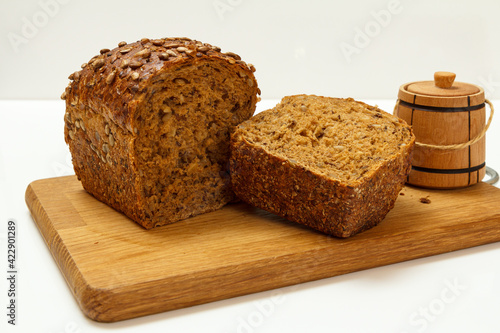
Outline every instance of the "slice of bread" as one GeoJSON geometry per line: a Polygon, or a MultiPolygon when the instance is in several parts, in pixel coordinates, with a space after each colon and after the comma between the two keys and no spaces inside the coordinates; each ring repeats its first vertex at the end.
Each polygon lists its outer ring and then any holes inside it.
{"type": "Polygon", "coordinates": [[[355,100],[323,97],[311,95],[286,96],[275,108],[260,113],[239,125],[231,138],[231,151],[230,166],[233,189],[238,197],[250,204],[328,234],[339,237],[348,237],[377,225],[392,208],[410,170],[410,157],[414,144],[415,138],[410,127],[402,120],[377,108],[355,100]]]}

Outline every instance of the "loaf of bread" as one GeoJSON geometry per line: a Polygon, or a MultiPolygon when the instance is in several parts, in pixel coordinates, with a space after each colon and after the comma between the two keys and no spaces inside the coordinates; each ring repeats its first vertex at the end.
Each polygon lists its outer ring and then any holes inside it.
{"type": "Polygon", "coordinates": [[[229,139],[235,126],[253,115],[260,92],[253,74],[255,67],[242,61],[237,54],[230,52],[222,53],[220,48],[186,38],[145,39],[129,44],[122,42],[112,50],[104,49],[70,77],[71,82],[61,97],[66,100],[65,139],[71,151],[75,172],[86,191],[101,201],[122,212],[147,229],[167,224],[199,214],[215,210],[234,199],[229,176],[229,139]]]}
{"type": "Polygon", "coordinates": [[[410,158],[415,139],[411,129],[404,121],[375,107],[350,99],[342,99],[303,95],[287,96],[274,108],[260,113],[239,125],[232,135],[230,167],[233,188],[237,196],[250,204],[333,236],[345,238],[377,225],[393,207],[410,169],[410,158]]]}

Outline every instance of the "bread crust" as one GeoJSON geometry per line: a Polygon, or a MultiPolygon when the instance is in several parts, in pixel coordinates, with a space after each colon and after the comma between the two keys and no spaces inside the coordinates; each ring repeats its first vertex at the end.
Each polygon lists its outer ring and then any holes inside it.
{"type": "Polygon", "coordinates": [[[305,225],[327,234],[343,238],[349,237],[377,225],[393,207],[398,195],[404,184],[411,167],[410,158],[414,143],[414,136],[401,152],[383,163],[353,184],[348,184],[336,179],[332,179],[308,169],[292,160],[271,154],[261,147],[245,140],[243,126],[252,126],[244,123],[233,134],[231,140],[231,153],[230,166],[233,189],[238,197],[244,201],[289,220],[305,225]]]}
{"type": "Polygon", "coordinates": [[[104,49],[87,63],[83,64],[81,70],[70,75],[71,82],[66,88],[62,96],[66,101],[67,107],[83,104],[93,110],[101,110],[103,116],[119,126],[133,134],[135,126],[134,122],[137,105],[145,98],[152,81],[161,73],[183,64],[195,64],[200,61],[206,60],[223,61],[237,70],[243,71],[255,84],[255,95],[260,94],[254,75],[255,68],[250,64],[243,62],[239,56],[231,52],[222,53],[220,48],[212,45],[187,38],[170,38],[151,40],[146,38],[136,42],[122,45],[112,50],[104,49]],[[132,74],[137,72],[137,76],[132,74]]]}
{"type": "MultiPolygon", "coordinates": [[[[186,66],[198,66],[204,64],[217,64],[247,80],[249,94],[253,96],[240,117],[247,119],[253,114],[260,90],[253,74],[255,70],[253,66],[242,61],[239,56],[230,52],[222,53],[219,47],[186,38],[166,38],[153,40],[147,39],[128,44],[123,42],[113,50],[105,49],[69,77],[71,81],[61,98],[66,100],[66,108],[64,136],[72,155],[75,172],[86,191],[101,201],[122,212],[142,226],[148,229],[180,220],[188,217],[220,208],[235,197],[229,186],[229,177],[221,174],[217,187],[214,185],[212,192],[203,194],[217,198],[194,205],[187,202],[177,209],[178,212],[157,218],[151,212],[151,203],[145,200],[145,187],[150,186],[144,184],[137,145],[141,134],[136,131],[141,125],[139,121],[147,97],[154,95],[155,82],[161,81],[166,75],[186,66]]],[[[156,201],[164,202],[167,196],[165,187],[161,192],[153,188],[148,195],[154,197],[164,197],[156,201]]],[[[192,198],[194,203],[203,199],[192,198]]],[[[226,144],[228,150],[229,139],[226,144]]]]}

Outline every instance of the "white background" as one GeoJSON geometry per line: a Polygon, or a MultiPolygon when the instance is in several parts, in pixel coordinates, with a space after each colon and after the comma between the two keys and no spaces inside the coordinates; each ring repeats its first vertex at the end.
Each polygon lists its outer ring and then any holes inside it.
{"type": "MultiPolygon", "coordinates": [[[[200,0],[194,1],[0,0],[0,222],[0,272],[4,272],[6,261],[4,222],[13,217],[19,225],[18,327],[6,325],[6,280],[0,273],[0,331],[56,333],[113,332],[317,332],[500,332],[500,247],[498,243],[261,293],[112,324],[99,324],[87,319],[81,312],[33,222],[24,203],[24,190],[32,180],[73,173],[62,134],[64,103],[57,100],[68,82],[67,76],[103,48],[112,48],[120,41],[134,41],[144,37],[185,36],[220,46],[223,50],[237,53],[257,68],[256,76],[265,101],[259,105],[259,111],[272,105],[283,96],[296,93],[310,93],[341,97],[353,97],[392,110],[400,84],[412,81],[431,79],[435,70],[456,71],[458,80],[477,84],[485,88],[486,96],[500,105],[500,1],[396,0],[326,1],[200,0]],[[442,304],[438,314],[424,321],[420,311],[442,304]],[[456,295],[451,302],[443,304],[442,295],[456,295]],[[455,294],[450,294],[450,285],[461,286],[455,294]]],[[[487,164],[499,170],[500,127],[495,119],[487,137],[487,164]]]]}
{"type": "Polygon", "coordinates": [[[457,80],[479,84],[485,88],[489,99],[500,98],[500,19],[500,0],[360,0],[356,1],[294,0],[200,0],[193,1],[145,0],[85,0],[0,0],[0,99],[54,99],[59,97],[68,82],[67,77],[103,48],[113,48],[122,40],[130,42],[146,37],[186,36],[222,47],[223,51],[230,51],[240,54],[244,60],[255,65],[257,77],[264,99],[277,98],[296,93],[310,93],[353,98],[391,99],[396,97],[399,86],[406,82],[430,79],[435,71],[444,70],[457,72],[457,80]]]}

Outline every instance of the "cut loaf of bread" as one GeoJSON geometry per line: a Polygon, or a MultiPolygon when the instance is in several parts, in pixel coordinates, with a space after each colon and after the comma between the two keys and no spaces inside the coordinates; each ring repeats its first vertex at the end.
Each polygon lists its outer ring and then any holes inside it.
{"type": "Polygon", "coordinates": [[[147,229],[217,209],[234,199],[229,177],[229,146],[230,134],[236,125],[252,116],[260,93],[254,75],[254,67],[242,61],[238,55],[230,52],[222,53],[220,48],[186,38],[166,38],[152,40],[146,39],[128,44],[122,41],[114,50],[103,49],[78,71],[70,75],[71,82],[61,97],[66,100],[65,137],[72,155],[75,172],[86,191],[105,203],[122,212],[147,229]]]}
{"type": "Polygon", "coordinates": [[[233,188],[239,198],[255,206],[328,234],[339,237],[348,237],[377,225],[393,207],[410,169],[410,158],[415,139],[411,129],[404,121],[375,107],[350,99],[343,99],[306,95],[287,96],[274,108],[260,113],[239,125],[232,135],[230,165],[233,188]]]}

